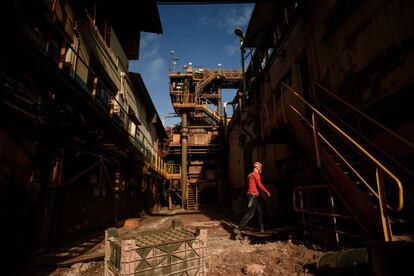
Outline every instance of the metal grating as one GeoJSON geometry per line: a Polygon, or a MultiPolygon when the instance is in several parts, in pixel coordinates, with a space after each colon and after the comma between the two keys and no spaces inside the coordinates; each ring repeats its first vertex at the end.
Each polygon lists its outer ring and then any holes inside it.
{"type": "Polygon", "coordinates": [[[116,230],[108,230],[106,234],[105,255],[105,275],[206,275],[205,249],[206,237],[206,229],[198,229],[196,234],[180,227],[181,223],[178,221],[173,221],[173,227],[169,229],[163,230],[141,232],[135,231],[121,237],[116,237],[116,230]]]}

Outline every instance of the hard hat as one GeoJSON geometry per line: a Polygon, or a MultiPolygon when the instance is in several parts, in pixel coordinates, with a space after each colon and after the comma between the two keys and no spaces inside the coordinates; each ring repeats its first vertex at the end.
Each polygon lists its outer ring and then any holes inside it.
{"type": "Polygon", "coordinates": [[[254,162],[253,165],[253,167],[258,167],[256,168],[262,169],[262,164],[259,162],[254,162]]]}

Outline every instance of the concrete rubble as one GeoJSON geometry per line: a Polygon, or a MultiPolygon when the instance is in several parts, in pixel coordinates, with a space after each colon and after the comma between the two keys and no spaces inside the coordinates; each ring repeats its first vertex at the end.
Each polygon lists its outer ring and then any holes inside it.
{"type": "MultiPolygon", "coordinates": [[[[214,216],[209,216],[199,213],[192,214],[181,214],[170,216],[147,217],[139,220],[139,224],[142,231],[146,231],[156,229],[168,228],[172,221],[178,219],[182,222],[183,229],[187,229],[195,233],[195,228],[207,224],[208,232],[205,250],[206,268],[207,275],[313,275],[307,270],[307,265],[316,262],[319,257],[323,254],[322,250],[316,246],[310,247],[293,241],[284,236],[278,236],[271,239],[264,239],[246,238],[242,240],[235,240],[231,231],[223,224],[218,223],[214,216]]],[[[69,267],[59,267],[49,274],[54,276],[61,275],[69,276],[74,275],[104,275],[104,262],[103,261],[83,262],[74,264],[69,267]]]]}

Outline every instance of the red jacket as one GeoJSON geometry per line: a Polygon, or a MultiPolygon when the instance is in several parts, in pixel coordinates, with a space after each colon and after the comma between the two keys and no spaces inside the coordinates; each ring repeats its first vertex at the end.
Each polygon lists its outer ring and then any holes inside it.
{"type": "Polygon", "coordinates": [[[257,188],[257,186],[264,192],[268,193],[268,190],[265,188],[260,179],[260,175],[258,172],[254,171],[248,175],[248,189],[247,194],[252,194],[258,196],[259,196],[259,192],[257,188]]]}

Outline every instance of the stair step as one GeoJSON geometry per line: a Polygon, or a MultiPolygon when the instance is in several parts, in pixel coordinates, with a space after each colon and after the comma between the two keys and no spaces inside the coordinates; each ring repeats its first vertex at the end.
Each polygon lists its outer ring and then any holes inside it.
{"type": "MultiPolygon", "coordinates": [[[[335,144],[334,146],[335,150],[337,150],[341,155],[345,157],[360,157],[354,153],[348,152],[348,149],[346,148],[335,147],[335,144]]],[[[337,153],[329,146],[325,144],[322,144],[322,149],[323,149],[328,152],[328,154],[334,155],[337,156],[337,153]]]]}
{"type": "MultiPolygon", "coordinates": [[[[365,167],[374,169],[374,166],[369,163],[370,162],[365,162],[361,160],[362,161],[356,161],[352,162],[352,164],[350,165],[357,167],[365,167]]],[[[337,166],[338,165],[346,165],[344,161],[342,161],[342,159],[338,161],[336,161],[337,166]]]]}
{"type": "Polygon", "coordinates": [[[408,223],[408,220],[404,219],[391,218],[390,221],[390,223],[397,224],[404,224],[408,223]]]}
{"type": "MultiPolygon", "coordinates": [[[[364,177],[369,178],[375,178],[375,171],[371,172],[370,171],[366,171],[356,170],[358,174],[364,177]]],[[[354,174],[354,172],[352,171],[347,170],[343,170],[345,174],[354,174]]]]}

